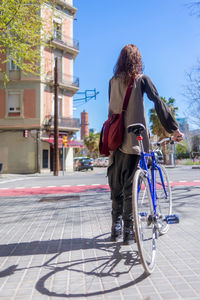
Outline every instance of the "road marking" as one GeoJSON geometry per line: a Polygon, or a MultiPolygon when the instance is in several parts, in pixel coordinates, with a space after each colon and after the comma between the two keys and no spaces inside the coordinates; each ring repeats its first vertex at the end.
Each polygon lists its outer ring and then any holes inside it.
{"type": "MultiPolygon", "coordinates": [[[[89,191],[94,191],[96,186],[97,191],[98,190],[100,189],[110,191],[110,188],[108,184],[89,184],[91,185],[84,184],[80,184],[79,185],[75,185],[53,186],[44,186],[26,187],[4,188],[0,188],[0,196],[11,195],[9,196],[16,195],[30,195],[46,194],[65,193],[79,193],[89,191]]],[[[173,187],[184,186],[193,186],[200,187],[200,182],[199,180],[187,181],[183,180],[185,181],[174,181],[170,182],[170,185],[173,189],[173,187]]]]}
{"type": "Polygon", "coordinates": [[[25,180],[32,179],[28,177],[24,177],[26,178],[20,178],[12,179],[1,181],[0,180],[0,184],[11,182],[23,180],[27,179],[25,180]]]}

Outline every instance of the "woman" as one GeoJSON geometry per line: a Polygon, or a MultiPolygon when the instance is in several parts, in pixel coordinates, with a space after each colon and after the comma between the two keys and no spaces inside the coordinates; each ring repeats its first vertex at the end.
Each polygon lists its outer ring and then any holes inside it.
{"type": "MultiPolygon", "coordinates": [[[[125,96],[126,90],[132,78],[134,77],[134,82],[126,113],[125,111],[124,124],[125,128],[134,123],[142,123],[147,128],[145,116],[143,95],[146,93],[149,99],[154,102],[155,109],[162,125],[168,133],[174,133],[174,140],[183,136],[183,134],[178,130],[178,125],[165,103],[161,100],[155,87],[149,77],[141,73],[143,72],[142,59],[139,50],[135,45],[129,44],[122,49],[114,70],[114,74],[109,83],[109,115],[116,113],[121,113],[123,101],[125,96]]],[[[111,153],[108,168],[108,180],[111,191],[112,207],[112,216],[111,241],[115,241],[122,235],[122,218],[123,220],[123,244],[128,245],[134,240],[133,223],[131,200],[132,196],[132,180],[140,158],[140,150],[138,144],[134,135],[128,134],[127,129],[124,134],[123,142],[119,149],[111,153]]],[[[143,134],[144,151],[148,151],[149,145],[149,134],[148,129],[143,134]]]]}

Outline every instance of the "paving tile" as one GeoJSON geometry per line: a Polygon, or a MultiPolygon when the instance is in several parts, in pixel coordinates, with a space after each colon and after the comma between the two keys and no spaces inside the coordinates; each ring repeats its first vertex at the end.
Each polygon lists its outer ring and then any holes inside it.
{"type": "Polygon", "coordinates": [[[179,209],[184,216],[180,226],[174,226],[172,231],[170,227],[169,233],[158,240],[158,247],[157,266],[152,276],[146,277],[137,256],[137,245],[123,247],[121,241],[109,244],[106,240],[110,235],[111,220],[110,215],[111,204],[108,192],[102,195],[97,194],[89,197],[82,195],[79,202],[71,201],[55,203],[39,203],[36,196],[12,198],[12,201],[4,199],[0,202],[0,206],[6,204],[2,210],[4,214],[8,213],[11,226],[7,223],[6,216],[1,226],[1,232],[9,233],[0,245],[0,263],[2,274],[0,271],[0,299],[5,300],[38,300],[54,300],[64,298],[103,300],[109,299],[118,300],[143,300],[148,297],[152,300],[190,300],[200,300],[200,247],[199,243],[200,229],[200,221],[197,217],[195,223],[190,216],[197,214],[198,201],[194,198],[190,199],[191,208],[187,201],[187,211],[191,210],[192,214],[185,214],[185,206],[181,205],[179,209]],[[17,264],[17,270],[9,268],[17,264]],[[15,295],[15,299],[9,298],[15,295]],[[15,212],[18,212],[17,219],[15,212]]]}

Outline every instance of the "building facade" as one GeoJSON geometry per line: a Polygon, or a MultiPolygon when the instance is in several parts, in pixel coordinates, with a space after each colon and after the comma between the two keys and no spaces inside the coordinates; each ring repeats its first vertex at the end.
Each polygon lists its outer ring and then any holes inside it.
{"type": "Polygon", "coordinates": [[[77,10],[73,5],[72,0],[58,0],[54,10],[53,18],[49,18],[52,14],[52,7],[46,5],[41,8],[41,13],[44,19],[49,20],[47,23],[53,34],[51,41],[53,48],[47,47],[41,48],[41,75],[37,77],[32,75],[25,75],[11,62],[5,64],[1,67],[6,71],[9,81],[5,89],[2,81],[0,84],[0,163],[3,163],[3,173],[33,173],[53,170],[54,132],[54,75],[55,57],[58,61],[59,77],[58,81],[59,85],[58,102],[59,148],[60,169],[64,166],[65,170],[69,171],[73,170],[73,147],[80,147],[73,139],[73,134],[80,129],[79,119],[73,119],[73,95],[79,90],[79,80],[73,75],[73,63],[79,52],[79,43],[73,39],[73,22],[77,10]],[[63,136],[67,136],[68,141],[63,163],[62,144],[63,136]]]}

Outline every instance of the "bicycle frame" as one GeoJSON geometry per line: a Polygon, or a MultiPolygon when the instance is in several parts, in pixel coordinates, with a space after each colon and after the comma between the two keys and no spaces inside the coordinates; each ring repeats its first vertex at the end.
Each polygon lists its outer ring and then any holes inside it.
{"type": "Polygon", "coordinates": [[[167,194],[166,189],[164,183],[163,176],[161,170],[161,168],[156,163],[155,153],[153,151],[150,153],[144,153],[143,151],[141,152],[140,167],[145,171],[146,171],[147,178],[151,195],[152,202],[154,211],[154,216],[156,216],[156,207],[157,203],[156,190],[156,169],[158,169],[162,184],[165,194],[166,198],[167,196],[167,194]],[[152,159],[151,178],[150,176],[148,168],[147,159],[145,159],[149,157],[152,159]]]}

